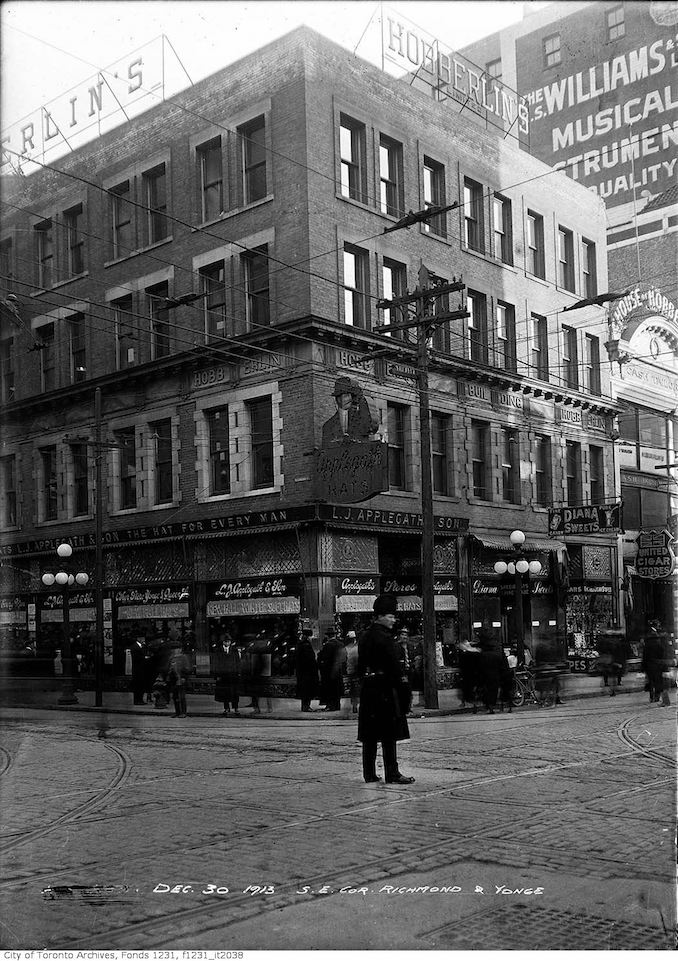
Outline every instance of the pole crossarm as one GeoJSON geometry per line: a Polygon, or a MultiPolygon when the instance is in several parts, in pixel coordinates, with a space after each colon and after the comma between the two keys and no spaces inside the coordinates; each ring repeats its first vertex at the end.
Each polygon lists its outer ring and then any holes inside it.
{"type": "Polygon", "coordinates": [[[425,209],[416,212],[411,210],[394,224],[388,227],[384,228],[383,233],[392,232],[401,229],[407,228],[418,223],[426,222],[430,219],[457,208],[460,204],[456,202],[446,206],[431,206],[425,209]]]}
{"type": "Polygon", "coordinates": [[[384,333],[424,326],[430,326],[433,324],[445,323],[453,320],[469,318],[470,314],[467,310],[456,310],[458,311],[446,312],[440,314],[426,315],[423,318],[419,317],[410,321],[404,322],[397,324],[381,325],[375,326],[374,331],[380,333],[384,333]]]}

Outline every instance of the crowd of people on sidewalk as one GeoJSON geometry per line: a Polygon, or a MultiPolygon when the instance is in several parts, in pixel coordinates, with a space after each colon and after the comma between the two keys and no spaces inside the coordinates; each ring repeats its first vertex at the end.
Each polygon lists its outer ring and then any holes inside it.
{"type": "MultiPolygon", "coordinates": [[[[516,644],[503,648],[492,632],[482,626],[457,643],[461,707],[477,712],[481,706],[489,714],[512,709],[517,671],[528,674],[539,704],[539,692],[549,691],[556,704],[561,703],[559,677],[568,665],[555,662],[549,644],[521,645],[521,663],[516,644]]],[[[358,714],[365,683],[365,657],[360,655],[371,627],[357,635],[356,631],[348,630],[343,638],[333,626],[326,630],[317,653],[312,629],[304,629],[293,653],[296,691],[302,713],[312,712],[312,701],[318,700],[318,711],[339,712],[343,696],[348,695],[352,714],[358,714]]],[[[239,715],[243,695],[249,696],[252,712],[260,715],[262,700],[271,713],[271,646],[264,635],[247,634],[236,640],[222,630],[213,642],[210,657],[211,674],[214,679],[214,700],[222,706],[222,716],[239,715]]],[[[161,711],[173,704],[176,717],[187,717],[187,693],[193,671],[192,660],[178,631],[171,626],[165,635],[151,643],[138,637],[130,647],[133,704],[151,703],[161,711]]],[[[672,637],[653,619],[642,644],[641,668],[645,673],[651,703],[670,704],[670,688],[674,684],[675,662],[672,637]]],[[[392,636],[393,653],[398,665],[398,700],[404,718],[412,713],[413,690],[421,690],[421,645],[412,645],[407,627],[403,626],[392,636]]],[[[598,637],[597,673],[602,677],[604,689],[613,697],[621,684],[632,649],[620,631],[609,630],[598,637]]]]}

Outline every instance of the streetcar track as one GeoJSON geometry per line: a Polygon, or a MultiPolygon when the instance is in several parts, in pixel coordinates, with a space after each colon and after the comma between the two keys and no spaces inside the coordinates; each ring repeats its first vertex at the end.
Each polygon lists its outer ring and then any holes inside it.
{"type": "Polygon", "coordinates": [[[0,776],[4,775],[9,769],[11,765],[13,760],[12,756],[9,751],[4,748],[5,747],[0,746],[0,776]]]}
{"type": "Polygon", "coordinates": [[[111,798],[125,783],[129,777],[132,767],[132,761],[126,753],[116,746],[103,742],[103,746],[117,757],[118,765],[116,772],[108,785],[86,801],[56,818],[48,824],[15,838],[8,840],[0,845],[0,852],[5,853],[10,851],[21,845],[32,842],[73,821],[92,810],[111,798]]]}

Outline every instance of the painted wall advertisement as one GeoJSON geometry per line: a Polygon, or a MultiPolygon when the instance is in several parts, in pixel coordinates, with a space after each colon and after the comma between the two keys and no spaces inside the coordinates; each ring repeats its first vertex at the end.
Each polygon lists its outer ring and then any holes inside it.
{"type": "Polygon", "coordinates": [[[529,90],[530,122],[529,150],[536,156],[591,188],[611,206],[628,203],[634,200],[634,190],[647,198],[663,192],[675,183],[678,135],[678,95],[674,72],[678,62],[675,27],[658,25],[650,16],[650,4],[646,4],[642,22],[632,35],[628,34],[627,49],[619,51],[619,44],[602,44],[596,47],[601,59],[594,60],[591,46],[584,44],[582,50],[572,40],[557,73],[541,86],[534,87],[535,69],[518,51],[519,90],[529,90]],[[571,53],[573,48],[580,52],[573,60],[571,53]],[[641,34],[648,39],[642,43],[641,34]]]}

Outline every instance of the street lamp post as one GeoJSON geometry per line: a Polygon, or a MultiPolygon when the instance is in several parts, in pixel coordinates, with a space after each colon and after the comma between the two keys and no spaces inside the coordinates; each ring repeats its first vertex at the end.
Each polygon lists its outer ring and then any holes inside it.
{"type": "Polygon", "coordinates": [[[514,551],[514,556],[508,561],[499,561],[494,564],[494,569],[497,574],[502,575],[508,573],[514,577],[514,610],[517,644],[517,660],[519,668],[524,665],[525,653],[522,584],[523,575],[536,574],[541,573],[542,565],[538,560],[529,560],[523,556],[523,546],[527,537],[521,530],[514,530],[510,535],[510,541],[514,551]]]}
{"type": "MultiPolygon", "coordinates": [[[[71,647],[70,630],[69,601],[68,589],[76,584],[82,587],[86,586],[89,580],[89,575],[85,572],[71,573],[67,570],[61,569],[56,574],[46,573],[42,575],[42,582],[46,587],[51,588],[56,584],[62,591],[63,636],[62,651],[63,675],[64,679],[62,692],[58,700],[58,704],[73,704],[78,703],[75,691],[74,666],[71,647]]],[[[56,551],[59,558],[64,561],[68,561],[72,554],[72,547],[67,543],[63,543],[58,546],[56,551]]]]}

